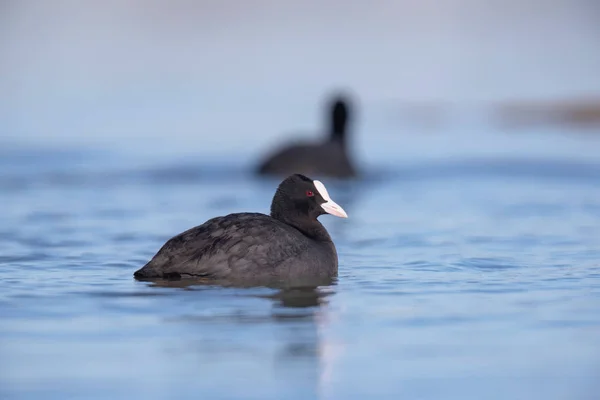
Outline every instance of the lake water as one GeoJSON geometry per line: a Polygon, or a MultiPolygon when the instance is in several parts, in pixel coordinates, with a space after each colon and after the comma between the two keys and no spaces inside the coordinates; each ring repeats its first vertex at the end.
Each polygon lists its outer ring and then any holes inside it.
{"type": "MultiPolygon", "coordinates": [[[[157,285],[135,281],[131,274],[148,260],[169,237],[216,215],[239,211],[267,211],[277,181],[250,176],[246,161],[235,157],[139,159],[132,150],[104,153],[78,148],[71,151],[37,150],[28,146],[2,152],[0,168],[0,399],[136,398],[285,399],[596,399],[600,386],[600,164],[586,139],[549,136],[537,140],[554,146],[523,147],[524,139],[499,136],[486,141],[487,148],[495,148],[494,141],[523,150],[521,155],[434,157],[397,157],[382,137],[375,141],[380,158],[365,166],[366,178],[345,184],[322,178],[332,196],[349,212],[348,220],[321,216],[339,251],[339,279],[336,285],[284,293],[265,288],[239,289],[203,286],[157,285]],[[573,147],[589,149],[584,160],[573,147]]],[[[400,144],[407,137],[387,138],[400,144]]],[[[471,139],[452,148],[467,147],[471,139]]]]}

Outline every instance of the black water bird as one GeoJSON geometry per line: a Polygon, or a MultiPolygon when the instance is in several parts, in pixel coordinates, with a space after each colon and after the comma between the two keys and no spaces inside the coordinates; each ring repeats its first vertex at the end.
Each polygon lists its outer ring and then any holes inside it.
{"type": "Polygon", "coordinates": [[[286,176],[293,173],[302,173],[308,175],[319,175],[344,179],[357,176],[357,172],[348,150],[348,139],[349,127],[352,121],[352,109],[349,99],[342,96],[338,96],[332,99],[328,112],[329,124],[324,140],[316,143],[306,142],[299,142],[283,146],[278,149],[259,164],[257,172],[262,175],[286,176]]]}
{"type": "Polygon", "coordinates": [[[293,174],[280,183],[272,200],[270,215],[258,213],[235,213],[211,219],[168,240],[151,260],[133,275],[139,279],[166,278],[193,278],[221,284],[262,285],[268,286],[280,284],[303,285],[317,285],[337,277],[338,261],[336,248],[328,232],[316,218],[326,213],[347,219],[347,213],[331,199],[323,183],[300,174],[293,174]]]}

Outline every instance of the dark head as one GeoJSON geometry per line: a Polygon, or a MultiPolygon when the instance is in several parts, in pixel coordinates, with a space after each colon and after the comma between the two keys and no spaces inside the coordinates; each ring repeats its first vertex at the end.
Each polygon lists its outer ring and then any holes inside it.
{"type": "Polygon", "coordinates": [[[271,216],[279,220],[295,227],[306,233],[310,233],[311,226],[315,226],[322,227],[317,221],[319,215],[328,214],[344,218],[348,218],[346,212],[330,198],[325,186],[319,180],[313,180],[303,175],[298,174],[294,174],[282,181],[275,194],[271,206],[271,216]]]}
{"type": "Polygon", "coordinates": [[[337,140],[344,143],[350,111],[348,103],[348,100],[341,96],[332,99],[330,111],[330,134],[332,140],[337,140]]]}

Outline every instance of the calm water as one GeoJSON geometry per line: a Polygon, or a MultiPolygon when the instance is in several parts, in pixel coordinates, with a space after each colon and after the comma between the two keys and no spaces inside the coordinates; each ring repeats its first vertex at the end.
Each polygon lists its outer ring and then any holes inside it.
{"type": "Polygon", "coordinates": [[[349,220],[321,217],[335,240],[340,256],[340,278],[335,286],[284,293],[269,289],[159,286],[135,281],[131,275],[171,236],[213,216],[238,211],[267,211],[276,181],[256,179],[246,173],[242,162],[190,163],[176,159],[150,166],[121,155],[23,151],[2,153],[0,237],[0,398],[67,398],[354,399],[379,398],[442,399],[595,399],[600,383],[600,163],[578,161],[577,157],[497,158],[462,158],[404,163],[389,160],[387,170],[372,170],[363,182],[341,183],[325,179],[331,195],[348,211],[349,220]]]}

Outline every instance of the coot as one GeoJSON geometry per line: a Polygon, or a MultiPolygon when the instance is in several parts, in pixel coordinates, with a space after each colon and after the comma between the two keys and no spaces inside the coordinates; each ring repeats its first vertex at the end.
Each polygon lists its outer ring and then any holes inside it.
{"type": "Polygon", "coordinates": [[[338,95],[332,101],[328,111],[330,120],[327,135],[324,141],[317,143],[300,142],[282,147],[268,157],[258,167],[257,173],[264,175],[272,175],[285,176],[296,172],[308,175],[315,174],[339,178],[348,178],[355,177],[357,173],[348,153],[347,134],[351,111],[348,99],[338,95]]]}
{"type": "Polygon", "coordinates": [[[290,282],[308,286],[337,276],[338,262],[336,249],[328,232],[316,218],[326,213],[347,219],[347,213],[331,199],[323,183],[300,174],[294,174],[282,181],[278,187],[272,201],[270,215],[258,213],[236,213],[211,219],[199,226],[190,229],[168,240],[157,253],[145,266],[134,273],[135,278],[193,278],[222,283],[262,285],[290,282]]]}

